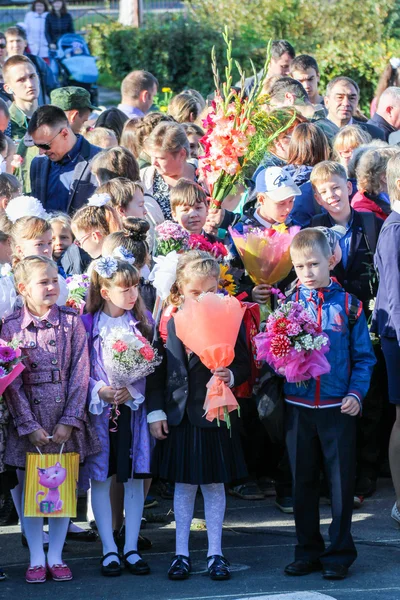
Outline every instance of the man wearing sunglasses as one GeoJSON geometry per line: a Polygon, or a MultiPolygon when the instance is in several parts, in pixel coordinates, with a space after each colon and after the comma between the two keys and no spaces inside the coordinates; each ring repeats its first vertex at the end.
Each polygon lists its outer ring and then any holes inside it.
{"type": "Polygon", "coordinates": [[[40,200],[48,212],[60,211],[71,214],[85,204],[96,188],[96,181],[91,172],[91,160],[101,149],[92,145],[80,135],[74,134],[65,114],[60,108],[50,105],[45,105],[37,109],[29,122],[28,133],[32,138],[34,145],[39,149],[40,157],[36,157],[32,162],[30,171],[32,195],[40,200]]]}

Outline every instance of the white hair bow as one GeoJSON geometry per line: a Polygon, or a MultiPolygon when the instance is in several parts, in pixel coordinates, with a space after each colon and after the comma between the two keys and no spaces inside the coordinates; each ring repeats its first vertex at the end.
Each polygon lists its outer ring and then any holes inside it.
{"type": "Polygon", "coordinates": [[[50,216],[45,210],[41,202],[33,196],[19,196],[10,200],[6,208],[5,212],[9,220],[13,223],[23,217],[37,217],[45,220],[50,216]]]}
{"type": "Polygon", "coordinates": [[[102,193],[100,194],[95,194],[89,198],[88,202],[88,206],[102,207],[103,206],[107,204],[111,199],[110,195],[106,193],[102,193]]]}

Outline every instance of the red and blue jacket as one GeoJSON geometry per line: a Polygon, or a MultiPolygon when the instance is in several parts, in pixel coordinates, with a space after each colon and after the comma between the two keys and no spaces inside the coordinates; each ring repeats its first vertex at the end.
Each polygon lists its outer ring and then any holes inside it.
{"type": "Polygon", "coordinates": [[[362,303],[346,292],[335,279],[331,279],[331,284],[326,288],[310,290],[301,284],[296,291],[288,300],[301,300],[330,339],[330,348],[326,356],[331,366],[331,372],[316,379],[311,379],[300,384],[286,382],[284,386],[285,400],[290,403],[310,408],[327,408],[340,406],[345,396],[354,396],[361,404],[369,388],[372,372],[376,361],[371,342],[365,314],[362,309],[362,303]],[[356,314],[352,315],[355,306],[356,314]]]}

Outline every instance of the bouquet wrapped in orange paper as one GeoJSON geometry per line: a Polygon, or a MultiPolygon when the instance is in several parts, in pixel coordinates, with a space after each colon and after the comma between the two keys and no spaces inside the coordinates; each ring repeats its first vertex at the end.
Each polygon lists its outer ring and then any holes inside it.
{"type": "MultiPolygon", "coordinates": [[[[186,299],[182,308],[174,316],[177,336],[187,348],[199,356],[200,360],[208,369],[212,370],[222,367],[227,367],[233,362],[235,355],[234,350],[245,309],[236,298],[212,293],[201,294],[198,300],[186,299]]],[[[227,385],[214,376],[207,385],[208,389],[204,405],[205,416],[208,421],[212,421],[216,418],[219,424],[220,420],[224,420],[230,429],[230,412],[238,409],[238,404],[232,392],[227,385]]]]}
{"type": "Polygon", "coordinates": [[[292,263],[290,255],[290,245],[293,238],[301,228],[295,225],[289,228],[284,224],[265,229],[244,226],[242,233],[233,228],[229,228],[229,231],[239,255],[248,274],[256,285],[264,284],[273,285],[285,278],[292,269],[292,263]]]}

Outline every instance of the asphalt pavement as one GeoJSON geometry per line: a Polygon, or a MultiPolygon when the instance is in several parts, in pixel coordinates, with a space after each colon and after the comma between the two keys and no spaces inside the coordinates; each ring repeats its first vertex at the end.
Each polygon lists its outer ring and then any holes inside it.
{"type": "MultiPolygon", "coordinates": [[[[232,579],[226,582],[213,582],[207,577],[205,560],[207,546],[202,497],[198,495],[196,503],[195,520],[191,534],[191,554],[194,571],[188,580],[179,582],[168,581],[166,574],[174,549],[174,524],[171,501],[159,499],[159,506],[148,511],[150,519],[158,522],[149,523],[143,533],[153,541],[153,548],[142,554],[152,568],[151,575],[138,577],[125,572],[119,578],[103,578],[99,570],[101,543],[85,543],[69,542],[63,556],[75,575],[72,582],[29,585],[24,582],[24,573],[28,563],[28,550],[21,547],[19,527],[0,527],[0,561],[7,573],[7,580],[0,583],[0,599],[43,600],[126,600],[263,600],[270,597],[278,600],[400,600],[400,531],[390,517],[394,496],[390,479],[381,479],[375,496],[366,500],[360,509],[354,512],[353,532],[360,555],[345,581],[333,582],[323,580],[320,573],[298,578],[284,576],[283,567],[292,560],[295,541],[293,515],[283,515],[274,505],[274,498],[250,502],[228,497],[223,540],[224,553],[232,564],[232,579]]],[[[325,537],[330,520],[330,508],[326,501],[321,501],[321,515],[322,529],[325,537]]]]}

